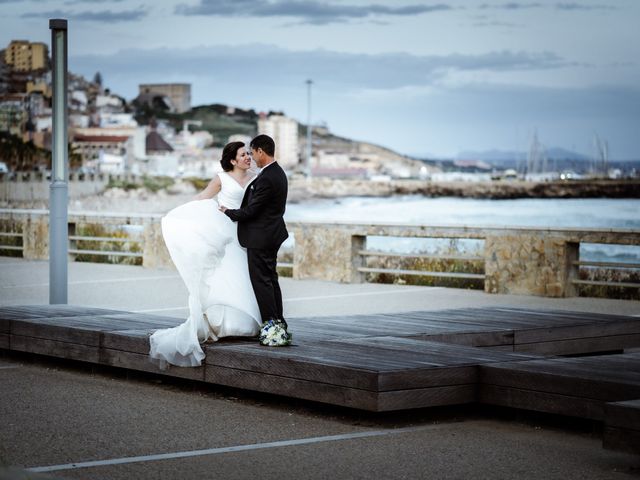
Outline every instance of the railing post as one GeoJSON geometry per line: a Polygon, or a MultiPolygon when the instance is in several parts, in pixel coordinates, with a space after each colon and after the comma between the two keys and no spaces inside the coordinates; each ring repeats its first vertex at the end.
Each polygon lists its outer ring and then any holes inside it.
{"type": "MultiPolygon", "coordinates": [[[[77,240],[71,238],[76,235],[77,225],[75,222],[69,222],[68,225],[69,249],[69,251],[78,249],[77,240]]],[[[68,253],[68,257],[70,262],[75,261],[77,255],[74,253],[68,253]]]]}
{"type": "Polygon", "coordinates": [[[144,220],[143,237],[143,255],[142,266],[149,268],[175,268],[172,261],[163,239],[161,227],[161,222],[160,218],[148,218],[144,220]]]}
{"type": "Polygon", "coordinates": [[[350,228],[337,226],[329,228],[321,225],[303,225],[296,229],[295,240],[293,278],[298,279],[305,279],[309,278],[347,283],[360,283],[364,281],[364,275],[357,270],[362,264],[362,258],[358,251],[364,249],[366,244],[366,236],[359,235],[350,228]]]}
{"type": "Polygon", "coordinates": [[[577,242],[565,242],[565,268],[564,277],[565,289],[564,296],[567,297],[578,296],[578,288],[571,281],[578,278],[579,274],[579,266],[575,264],[579,259],[579,252],[580,244],[577,242]]]}
{"type": "Polygon", "coordinates": [[[577,258],[577,244],[569,242],[567,238],[557,236],[541,231],[537,234],[531,233],[521,234],[517,232],[509,232],[508,234],[487,236],[485,240],[485,292],[490,293],[534,295],[550,297],[564,297],[574,295],[576,291],[570,279],[575,274],[573,260],[577,258]]]}
{"type": "Polygon", "coordinates": [[[23,236],[23,258],[29,260],[47,260],[49,257],[49,232],[48,217],[44,215],[28,215],[23,218],[23,224],[22,228],[23,236]]]}

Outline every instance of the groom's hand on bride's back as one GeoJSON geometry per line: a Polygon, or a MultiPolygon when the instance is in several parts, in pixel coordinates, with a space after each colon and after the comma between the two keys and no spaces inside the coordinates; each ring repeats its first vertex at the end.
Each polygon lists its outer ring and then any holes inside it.
{"type": "Polygon", "coordinates": [[[220,207],[219,205],[219,212],[220,210],[223,214],[227,209],[227,207],[221,205],[220,207]]]}

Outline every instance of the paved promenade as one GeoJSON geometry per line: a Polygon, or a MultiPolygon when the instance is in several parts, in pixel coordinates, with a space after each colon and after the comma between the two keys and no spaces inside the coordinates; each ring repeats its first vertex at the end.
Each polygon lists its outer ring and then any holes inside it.
{"type": "MultiPolygon", "coordinates": [[[[345,315],[491,306],[503,306],[556,309],[627,315],[640,315],[640,302],[589,298],[550,298],[515,295],[492,295],[476,290],[377,284],[343,284],[313,280],[297,281],[281,277],[286,317],[345,315]]],[[[87,263],[69,263],[69,304],[141,312],[186,318],[187,291],[175,270],[153,270],[140,267],[87,263]]],[[[49,304],[49,264],[45,261],[28,261],[0,256],[0,305],[26,305],[49,304]]]]}
{"type": "MultiPolygon", "coordinates": [[[[259,478],[425,478],[618,479],[640,474],[640,457],[603,449],[597,424],[478,406],[419,410],[389,414],[373,414],[242,391],[96,367],[11,354],[0,358],[0,422],[0,479],[13,478],[3,466],[13,469],[35,468],[48,478],[152,479],[259,478]]],[[[640,302],[581,298],[555,299],[520,296],[488,295],[478,291],[371,284],[353,285],[282,279],[286,316],[293,317],[447,309],[457,307],[504,306],[640,315],[640,302]]],[[[176,272],[169,270],[150,270],[137,267],[73,263],[69,267],[69,303],[82,305],[185,317],[186,292],[176,272]]],[[[0,305],[48,304],[48,263],[0,257],[0,305]]]]}

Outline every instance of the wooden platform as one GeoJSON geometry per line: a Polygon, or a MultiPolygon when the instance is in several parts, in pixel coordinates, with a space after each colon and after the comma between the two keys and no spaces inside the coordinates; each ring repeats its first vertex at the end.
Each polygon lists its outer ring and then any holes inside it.
{"type": "Polygon", "coordinates": [[[480,401],[485,403],[510,407],[554,413],[598,420],[604,420],[606,403],[640,398],[640,353],[629,353],[622,355],[607,355],[572,358],[551,358],[480,366],[480,401]]]}
{"type": "Polygon", "coordinates": [[[605,403],[640,398],[640,354],[613,355],[578,358],[543,358],[552,355],[601,352],[640,346],[640,318],[570,312],[541,311],[507,308],[482,308],[393,314],[289,319],[295,345],[285,348],[262,347],[251,339],[227,339],[205,347],[207,357],[203,367],[158,369],[148,358],[148,337],[155,329],[173,326],[181,321],[174,318],[73,306],[19,306],[0,308],[0,348],[156,373],[372,411],[385,411],[476,402],[481,402],[602,419],[605,403]]]}

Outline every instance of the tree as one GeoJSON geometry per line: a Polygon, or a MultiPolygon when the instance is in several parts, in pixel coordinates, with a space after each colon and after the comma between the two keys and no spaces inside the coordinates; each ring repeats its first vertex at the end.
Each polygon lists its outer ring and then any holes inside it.
{"type": "Polygon", "coordinates": [[[102,87],[103,83],[103,79],[101,74],[99,71],[95,73],[94,77],[93,82],[101,87],[102,87]]]}
{"type": "Polygon", "coordinates": [[[19,137],[6,132],[0,132],[0,159],[5,162],[11,171],[30,171],[41,167],[50,168],[51,162],[51,152],[47,150],[37,147],[32,141],[25,142],[19,137]]]}

